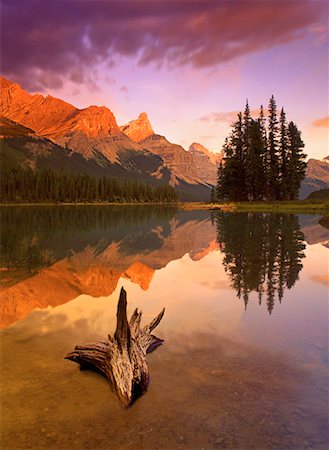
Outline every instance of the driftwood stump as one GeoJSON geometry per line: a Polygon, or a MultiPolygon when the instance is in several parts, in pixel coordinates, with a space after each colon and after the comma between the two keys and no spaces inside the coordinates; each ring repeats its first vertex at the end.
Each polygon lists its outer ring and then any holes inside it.
{"type": "Polygon", "coordinates": [[[127,306],[127,296],[126,291],[122,288],[120,294],[117,310],[117,323],[116,330],[113,337],[108,334],[108,341],[89,342],[88,344],[76,346],[74,351],[68,354],[65,358],[78,363],[81,369],[92,369],[98,371],[108,379],[112,387],[120,402],[123,406],[128,407],[141,395],[146,391],[149,383],[149,371],[146,358],[146,354],[151,352],[164,342],[150,333],[159,324],[164,314],[164,308],[160,313],[150,324],[141,328],[140,325],[142,312],[136,308],[132,315],[128,324],[126,308],[127,306]]]}

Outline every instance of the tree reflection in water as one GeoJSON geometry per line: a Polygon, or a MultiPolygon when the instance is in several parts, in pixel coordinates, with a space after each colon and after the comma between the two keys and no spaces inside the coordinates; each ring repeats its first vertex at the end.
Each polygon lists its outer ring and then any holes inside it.
{"type": "Polygon", "coordinates": [[[299,278],[299,273],[303,266],[301,261],[305,256],[304,234],[301,232],[297,216],[288,214],[250,213],[220,213],[216,216],[217,228],[217,238],[221,251],[224,255],[223,264],[231,280],[232,287],[236,290],[238,298],[242,298],[247,308],[250,293],[254,291],[258,293],[259,305],[265,296],[268,311],[271,315],[276,297],[281,304],[285,288],[290,289],[299,278]]]}

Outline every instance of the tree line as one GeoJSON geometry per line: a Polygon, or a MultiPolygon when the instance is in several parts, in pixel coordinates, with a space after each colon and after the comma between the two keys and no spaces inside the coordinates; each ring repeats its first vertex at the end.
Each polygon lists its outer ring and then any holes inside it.
{"type": "Polygon", "coordinates": [[[278,117],[276,102],[273,95],[269,102],[267,120],[261,105],[258,119],[252,119],[248,101],[243,114],[239,113],[236,121],[232,126],[232,130],[223,147],[225,156],[218,170],[217,187],[212,190],[212,201],[220,200],[239,201],[283,200],[297,200],[301,182],[305,178],[306,167],[305,156],[303,152],[304,144],[301,138],[301,133],[294,122],[287,122],[286,115],[283,107],[278,117]]]}
{"type": "Polygon", "coordinates": [[[0,187],[0,196],[2,202],[134,202],[143,202],[170,203],[177,202],[178,198],[177,194],[171,186],[165,185],[160,185],[155,187],[133,180],[129,180],[119,181],[114,178],[104,177],[98,178],[85,174],[78,173],[74,174],[59,173],[49,169],[33,169],[17,167],[2,167],[0,187]]]}

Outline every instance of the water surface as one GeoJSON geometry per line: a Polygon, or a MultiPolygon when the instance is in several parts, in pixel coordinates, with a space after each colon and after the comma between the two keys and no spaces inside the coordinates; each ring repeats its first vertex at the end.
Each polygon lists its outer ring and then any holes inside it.
{"type": "Polygon", "coordinates": [[[318,223],[320,217],[311,215],[245,214],[211,214],[206,211],[180,211],[173,208],[136,207],[13,207],[2,209],[1,244],[1,298],[0,302],[2,391],[1,444],[3,449],[131,449],[160,448],[164,449],[235,448],[328,449],[328,254],[329,232],[318,223]],[[128,315],[137,306],[143,310],[143,322],[150,321],[164,306],[167,312],[156,333],[166,343],[148,357],[151,374],[150,390],[127,411],[120,407],[106,380],[94,372],[83,371],[63,357],[77,344],[103,338],[115,328],[116,303],[122,285],[128,292],[128,315]]]}

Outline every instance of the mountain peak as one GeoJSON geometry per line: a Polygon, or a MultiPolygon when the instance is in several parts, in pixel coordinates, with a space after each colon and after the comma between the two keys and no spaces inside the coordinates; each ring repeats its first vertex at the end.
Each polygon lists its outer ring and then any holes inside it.
{"type": "Polygon", "coordinates": [[[149,121],[148,116],[146,112],[141,112],[139,115],[138,119],[145,121],[145,120],[149,121]]]}
{"type": "Polygon", "coordinates": [[[136,142],[140,142],[150,136],[154,134],[154,132],[150,123],[148,116],[145,112],[139,114],[138,118],[132,121],[127,124],[120,127],[120,130],[126,134],[129,138],[136,142]]]}
{"type": "Polygon", "coordinates": [[[220,162],[222,158],[222,154],[220,153],[216,153],[212,152],[205,147],[199,143],[192,143],[189,148],[189,152],[194,155],[197,154],[203,154],[207,156],[211,162],[212,163],[216,165],[220,162]]]}

